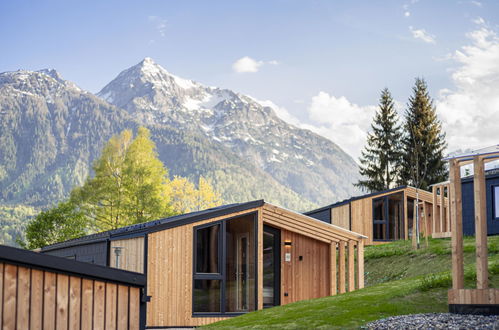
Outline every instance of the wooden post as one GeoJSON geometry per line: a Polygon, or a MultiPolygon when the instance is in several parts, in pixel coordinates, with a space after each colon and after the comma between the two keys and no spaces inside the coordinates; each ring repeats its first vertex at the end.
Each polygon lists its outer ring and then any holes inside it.
{"type": "Polygon", "coordinates": [[[407,199],[408,197],[406,192],[404,192],[404,206],[403,204],[404,212],[404,232],[405,240],[407,240],[409,239],[408,232],[408,216],[407,203],[407,199]]]}
{"type": "Polygon", "coordinates": [[[457,160],[454,159],[449,162],[450,167],[449,171],[450,177],[450,190],[452,222],[451,224],[452,230],[451,243],[452,241],[452,277],[453,289],[455,290],[464,288],[464,276],[463,253],[463,240],[462,217],[462,202],[461,187],[460,166],[457,160]]]}
{"type": "Polygon", "coordinates": [[[474,197],[475,219],[476,258],[477,285],[477,289],[488,289],[488,269],[487,246],[487,219],[486,196],[486,186],[483,157],[475,156],[473,161],[474,167],[474,197]]]}
{"type": "MultiPolygon", "coordinates": [[[[263,279],[264,274],[263,269],[263,243],[264,233],[263,235],[264,230],[263,223],[263,207],[258,212],[257,226],[258,234],[257,240],[258,244],[258,253],[257,251],[258,257],[258,278],[263,279]]],[[[258,302],[257,309],[263,309],[263,280],[260,280],[258,282],[257,292],[258,302]]],[[[278,243],[282,246],[281,242],[278,243]]]]}
{"type": "Polygon", "coordinates": [[[432,189],[433,198],[432,211],[432,234],[436,233],[437,232],[436,223],[437,205],[437,186],[433,186],[432,189]]]}
{"type": "Polygon", "coordinates": [[[444,221],[445,219],[444,207],[445,203],[445,186],[443,185],[441,186],[440,187],[440,218],[441,230],[442,232],[446,232],[450,230],[449,229],[447,225],[447,221],[444,221]]]}
{"type": "Polygon", "coordinates": [[[345,241],[340,241],[339,244],[339,271],[338,269],[339,277],[339,293],[341,294],[346,292],[345,286],[345,275],[346,271],[345,264],[345,241]]]}
{"type": "Polygon", "coordinates": [[[418,207],[417,202],[418,201],[414,200],[413,217],[412,239],[412,245],[413,249],[417,249],[417,221],[418,223],[417,214],[417,209],[418,207]]]}
{"type": "Polygon", "coordinates": [[[425,242],[425,246],[428,247],[428,237],[429,233],[428,226],[428,216],[426,207],[426,203],[427,202],[423,201],[423,208],[422,212],[424,224],[424,232],[425,242]]]}
{"type": "Polygon", "coordinates": [[[350,292],[355,290],[355,241],[351,240],[348,243],[348,291],[350,292]]]}
{"type": "Polygon", "coordinates": [[[445,198],[444,201],[444,206],[446,211],[447,227],[447,232],[451,232],[450,208],[448,204],[449,204],[450,186],[451,185],[446,185],[447,189],[447,204],[445,204],[445,198]]]}
{"type": "Polygon", "coordinates": [[[337,246],[335,242],[331,242],[330,247],[330,296],[338,294],[337,293],[337,256],[336,249],[337,251],[337,246]]]}
{"type": "Polygon", "coordinates": [[[363,239],[359,239],[357,246],[357,283],[358,289],[360,289],[364,288],[364,243],[363,239]]]}

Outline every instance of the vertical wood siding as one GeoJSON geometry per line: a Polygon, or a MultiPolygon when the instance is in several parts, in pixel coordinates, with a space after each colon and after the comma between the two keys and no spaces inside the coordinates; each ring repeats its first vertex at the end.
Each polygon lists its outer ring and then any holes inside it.
{"type": "Polygon", "coordinates": [[[123,248],[121,254],[119,262],[121,263],[119,269],[142,273],[144,272],[144,236],[134,238],[119,240],[115,240],[111,241],[110,258],[109,266],[114,268],[116,265],[116,256],[114,252],[114,247],[119,247],[123,248]]]}
{"type": "Polygon", "coordinates": [[[7,263],[0,263],[0,329],[6,330],[17,329],[93,329],[114,329],[139,329],[140,289],[136,287],[132,287],[57,273],[20,266],[7,263]],[[122,296],[117,299],[118,291],[122,296]]]}

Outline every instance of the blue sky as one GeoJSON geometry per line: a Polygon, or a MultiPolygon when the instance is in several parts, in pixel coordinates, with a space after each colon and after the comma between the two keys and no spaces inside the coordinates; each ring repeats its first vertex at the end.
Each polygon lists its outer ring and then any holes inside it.
{"type": "Polygon", "coordinates": [[[484,133],[479,127],[465,137],[457,136],[468,118],[466,111],[476,111],[490,119],[499,101],[493,96],[499,93],[499,70],[495,64],[498,44],[499,2],[493,1],[266,1],[4,1],[0,3],[0,72],[21,69],[35,70],[54,67],[67,79],[92,92],[98,91],[124,69],[137,63],[144,57],[150,57],[174,74],[209,85],[229,88],[275,104],[280,115],[290,122],[315,131],[330,138],[356,157],[360,152],[381,88],[389,87],[402,110],[410,93],[415,77],[422,76],[427,80],[449,138],[449,149],[479,146],[499,140],[493,136],[494,126],[484,133]],[[468,87],[470,75],[492,89],[486,104],[487,112],[483,113],[483,95],[477,95],[476,84],[468,87]],[[454,109],[465,101],[467,106],[457,118],[454,109]]]}

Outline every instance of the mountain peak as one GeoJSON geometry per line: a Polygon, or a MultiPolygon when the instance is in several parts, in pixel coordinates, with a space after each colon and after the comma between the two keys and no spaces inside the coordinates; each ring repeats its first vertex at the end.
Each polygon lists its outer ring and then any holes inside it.
{"type": "Polygon", "coordinates": [[[51,77],[60,82],[64,82],[64,80],[62,76],[59,72],[54,69],[50,69],[46,68],[46,69],[39,70],[36,72],[42,73],[46,75],[51,77]]]}

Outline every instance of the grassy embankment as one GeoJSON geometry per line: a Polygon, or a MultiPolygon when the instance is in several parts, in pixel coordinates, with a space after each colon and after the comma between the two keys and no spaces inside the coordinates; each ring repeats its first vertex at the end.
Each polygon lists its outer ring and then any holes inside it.
{"type": "MultiPolygon", "coordinates": [[[[451,264],[450,239],[429,239],[429,247],[415,251],[411,249],[411,241],[400,241],[383,245],[367,247],[365,253],[365,266],[366,288],[351,293],[300,302],[254,312],[210,325],[207,327],[228,328],[277,328],[281,329],[328,328],[357,328],[370,321],[396,315],[447,311],[447,291],[451,284],[450,268],[451,264]]],[[[499,287],[499,236],[489,238],[489,267],[491,287],[499,287]]],[[[474,287],[475,272],[474,237],[466,237],[464,246],[466,287],[474,287]]]]}

